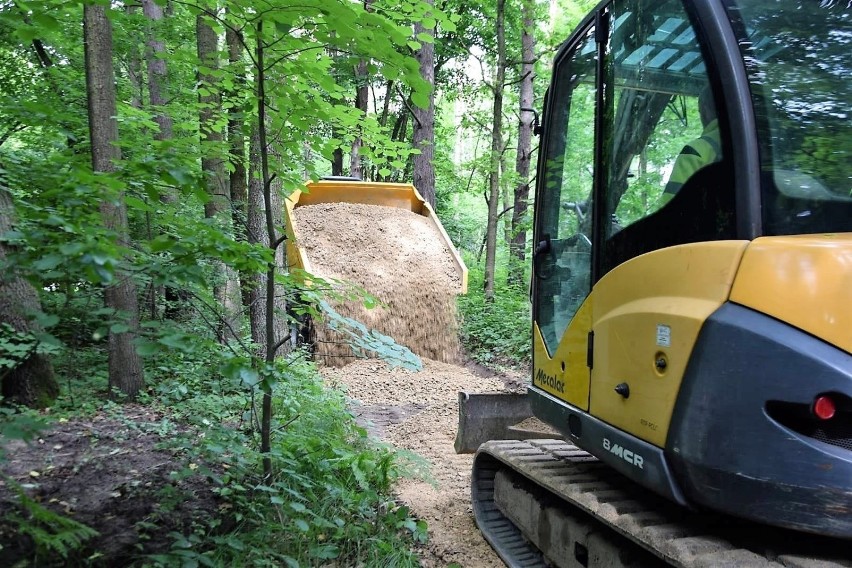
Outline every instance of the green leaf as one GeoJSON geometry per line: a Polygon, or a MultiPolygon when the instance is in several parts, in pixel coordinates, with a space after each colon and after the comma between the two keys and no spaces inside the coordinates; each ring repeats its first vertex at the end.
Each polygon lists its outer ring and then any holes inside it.
{"type": "Polygon", "coordinates": [[[152,212],[156,210],[144,201],[138,198],[131,196],[125,196],[125,202],[128,208],[144,212],[152,212]]]}
{"type": "Polygon", "coordinates": [[[33,263],[33,265],[37,270],[42,271],[52,270],[64,262],[65,258],[61,255],[57,254],[49,254],[42,257],[33,263]]]}
{"type": "Polygon", "coordinates": [[[159,352],[160,348],[157,343],[148,340],[143,338],[138,338],[136,341],[136,350],[137,354],[143,357],[150,356],[155,354],[159,352]]]}
{"type": "Polygon", "coordinates": [[[62,254],[66,256],[77,256],[85,250],[85,245],[80,242],[73,242],[60,245],[59,249],[62,254]]]}
{"type": "Polygon", "coordinates": [[[15,34],[19,39],[22,43],[29,44],[39,36],[38,31],[34,27],[28,26],[22,26],[15,30],[15,34]]]}
{"type": "Polygon", "coordinates": [[[36,13],[31,16],[33,21],[40,26],[49,30],[55,30],[59,28],[59,22],[53,17],[47,14],[41,13],[36,13]]]}
{"type": "Polygon", "coordinates": [[[110,328],[110,332],[114,334],[119,334],[128,332],[131,328],[127,324],[121,323],[115,323],[110,328]]]}
{"type": "Polygon", "coordinates": [[[332,544],[326,544],[324,545],[314,546],[311,550],[311,555],[312,557],[324,560],[330,560],[336,558],[340,555],[340,551],[338,547],[332,544]]]}
{"type": "Polygon", "coordinates": [[[55,314],[46,314],[42,312],[38,312],[33,315],[35,319],[39,324],[40,326],[46,329],[55,326],[60,320],[59,316],[55,314]]]}
{"type": "Polygon", "coordinates": [[[306,533],[310,530],[309,524],[304,520],[304,519],[298,518],[294,520],[294,523],[299,530],[306,533]]]}
{"type": "Polygon", "coordinates": [[[425,109],[429,107],[429,97],[427,93],[417,90],[411,92],[412,102],[420,108],[425,109]]]}
{"type": "Polygon", "coordinates": [[[241,382],[247,386],[252,387],[256,386],[260,380],[258,372],[253,369],[249,368],[240,368],[239,375],[241,382]]]}
{"type": "Polygon", "coordinates": [[[171,237],[167,235],[160,235],[152,240],[149,245],[152,252],[161,252],[169,250],[175,247],[176,241],[171,237]]]}

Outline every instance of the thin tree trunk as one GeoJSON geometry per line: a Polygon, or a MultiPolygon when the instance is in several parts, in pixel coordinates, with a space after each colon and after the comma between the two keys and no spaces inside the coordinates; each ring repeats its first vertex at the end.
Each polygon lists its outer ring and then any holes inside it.
{"type": "MultiPolygon", "coordinates": [[[[247,210],[248,192],[246,159],[246,138],[244,134],[245,117],[238,105],[232,105],[228,111],[228,139],[230,150],[229,158],[231,167],[229,179],[232,217],[235,234],[238,239],[247,241],[247,210]]],[[[242,64],[243,48],[238,32],[227,27],[226,32],[226,43],[228,47],[229,63],[234,69],[235,93],[241,92],[245,85],[245,71],[242,64]]],[[[250,292],[252,276],[247,273],[240,273],[240,296],[243,307],[251,304],[250,292]]]]}
{"type": "MultiPolygon", "coordinates": [[[[26,280],[7,271],[0,275],[0,324],[8,325],[18,334],[26,335],[33,348],[24,356],[19,358],[17,365],[10,369],[0,369],[0,395],[9,402],[39,408],[49,406],[56,397],[59,391],[51,362],[47,356],[36,351],[38,342],[33,335],[42,331],[41,325],[28,314],[41,312],[41,304],[35,288],[26,280]]],[[[7,189],[0,184],[0,235],[7,233],[12,228],[14,213],[12,198],[7,189]]],[[[6,248],[0,241],[0,263],[5,265],[6,248]]],[[[0,329],[0,337],[6,334],[6,330],[0,329]]]]}
{"type": "Polygon", "coordinates": [[[488,178],[488,222],[485,238],[485,302],[494,302],[494,268],[497,257],[497,227],[498,203],[500,199],[500,156],[503,145],[501,130],[503,126],[503,87],[506,77],[506,41],[504,27],[504,15],[506,0],[497,0],[497,75],[494,81],[494,117],[491,128],[491,172],[488,178]]]}
{"type": "MultiPolygon", "coordinates": [[[[137,44],[135,43],[128,48],[128,60],[127,67],[128,77],[131,87],[131,99],[130,103],[133,108],[140,109],[143,107],[142,60],[137,44]]],[[[129,15],[133,15],[136,11],[139,5],[125,5],[125,12],[129,15]]]]}
{"type": "MultiPolygon", "coordinates": [[[[251,332],[254,343],[264,349],[268,343],[278,341],[289,333],[286,315],[286,303],[284,299],[284,289],[279,285],[275,287],[272,314],[272,328],[269,334],[267,327],[268,304],[266,294],[268,275],[254,274],[249,287],[249,310],[251,325],[251,332]]],[[[255,127],[252,131],[250,142],[250,166],[252,170],[250,177],[248,211],[248,234],[249,242],[268,246],[275,241],[270,239],[267,224],[267,208],[265,194],[265,183],[262,174],[262,149],[259,129],[255,127]]],[[[283,203],[281,197],[281,183],[276,180],[269,180],[269,191],[270,211],[273,227],[281,227],[283,223],[283,203]]],[[[274,269],[282,269],[285,262],[283,247],[279,246],[275,251],[274,269]]]]}
{"type": "MultiPolygon", "coordinates": [[[[198,72],[197,83],[201,89],[206,89],[207,94],[198,93],[200,107],[199,119],[202,153],[201,164],[204,182],[209,198],[204,207],[206,218],[213,219],[230,234],[231,218],[229,203],[228,177],[226,174],[222,154],[225,148],[223,134],[217,125],[217,118],[221,113],[221,100],[214,75],[198,72]]],[[[221,261],[214,260],[212,264],[214,272],[213,293],[221,312],[221,320],[218,324],[217,335],[220,342],[233,340],[234,330],[239,328],[238,321],[240,308],[239,285],[235,272],[221,261]]],[[[214,71],[218,69],[218,38],[215,32],[206,22],[202,15],[197,15],[196,20],[197,52],[200,66],[214,71]]]]}
{"type": "MultiPolygon", "coordinates": [[[[355,80],[356,86],[355,107],[360,110],[366,115],[368,111],[369,88],[367,68],[367,62],[361,59],[355,69],[355,80]]],[[[359,135],[353,142],[350,157],[350,176],[365,180],[365,171],[362,165],[360,153],[360,149],[363,143],[362,139],[359,135]]],[[[364,10],[371,13],[373,0],[363,0],[364,10]]]]}
{"type": "MultiPolygon", "coordinates": [[[[118,146],[118,131],[114,74],[112,63],[112,29],[104,5],[86,5],[84,7],[84,44],[92,163],[94,172],[108,174],[115,171],[115,162],[121,159],[121,152],[118,146]]],[[[105,306],[115,311],[117,317],[124,319],[128,331],[116,332],[111,329],[109,335],[109,383],[133,399],[144,384],[142,362],[134,347],[139,327],[138,303],[135,284],[129,274],[117,271],[115,275],[116,282],[105,290],[105,306]]],[[[128,227],[127,212],[122,193],[112,196],[105,195],[100,207],[101,214],[105,227],[114,232],[120,245],[128,246],[128,227]]]]}
{"type": "Polygon", "coordinates": [[[509,195],[509,189],[507,177],[508,166],[506,158],[506,154],[509,144],[508,140],[501,149],[500,158],[500,185],[501,203],[498,214],[498,217],[503,228],[503,240],[506,247],[509,247],[511,242],[511,217],[505,214],[512,206],[512,202],[509,195]]]}
{"type": "MultiPolygon", "coordinates": [[[[154,134],[154,141],[167,141],[173,139],[173,120],[166,110],[167,64],[165,58],[165,44],[160,38],[164,16],[163,8],[154,0],[141,0],[143,14],[147,21],[145,58],[147,71],[148,103],[154,113],[154,119],[159,127],[154,134]]],[[[178,310],[175,305],[181,300],[182,293],[173,287],[155,286],[151,284],[144,301],[149,305],[152,316],[157,313],[157,306],[164,298],[166,302],[165,314],[175,317],[178,310]]],[[[159,195],[160,202],[173,205],[177,200],[177,192],[174,187],[165,186],[159,195]]],[[[149,226],[155,232],[160,233],[159,222],[155,215],[149,213],[149,226]]]]}
{"type": "Polygon", "coordinates": [[[499,171],[502,146],[502,138],[501,133],[502,123],[503,91],[505,79],[506,64],[504,22],[505,0],[497,0],[496,28],[497,40],[497,69],[494,87],[493,117],[488,202],[488,216],[486,236],[486,250],[484,295],[486,302],[494,302],[494,287],[498,215],[498,207],[500,187],[499,171]]]}
{"type": "MultiPolygon", "coordinates": [[[[343,176],[343,150],[340,148],[338,148],[333,151],[332,160],[332,172],[331,172],[333,176],[343,176]]],[[[336,129],[332,129],[332,135],[335,139],[339,133],[336,129]]]]}
{"type": "MultiPolygon", "coordinates": [[[[368,99],[369,91],[366,61],[361,60],[355,69],[356,92],[355,103],[355,107],[360,110],[366,115],[368,108],[368,99]]],[[[361,179],[365,178],[360,155],[360,149],[363,143],[362,139],[359,135],[353,142],[350,157],[350,176],[361,179]]]]}
{"type": "MultiPolygon", "coordinates": [[[[286,314],[286,304],[282,288],[275,283],[276,272],[280,267],[283,271],[284,257],[282,243],[279,239],[278,228],[283,226],[280,186],[271,175],[269,162],[270,148],[267,138],[266,123],[266,101],[263,32],[263,19],[257,23],[256,69],[257,103],[257,148],[259,153],[260,173],[265,226],[264,238],[273,255],[273,261],[269,263],[265,279],[265,296],[264,300],[265,320],[265,341],[259,344],[265,346],[265,361],[267,366],[271,366],[279,350],[285,346],[284,339],[289,336],[286,314]]],[[[263,391],[261,426],[261,452],[264,456],[263,461],[264,476],[268,477],[272,475],[272,462],[268,454],[271,448],[272,387],[266,386],[263,391]]],[[[255,139],[254,135],[251,141],[254,145],[255,139]]]]}
{"type": "Polygon", "coordinates": [[[515,168],[518,182],[514,190],[514,201],[513,206],[508,281],[509,285],[521,287],[524,282],[524,268],[526,248],[526,229],[529,194],[529,177],[532,149],[532,129],[534,114],[529,111],[533,106],[535,49],[534,26],[535,0],[523,0],[522,60],[519,108],[520,123],[518,133],[517,155],[515,168]]]}
{"type": "Polygon", "coordinates": [[[390,103],[393,92],[394,80],[389,80],[386,85],[384,101],[383,102],[383,108],[379,120],[380,125],[384,128],[387,124],[387,121],[389,114],[390,103]]]}
{"type": "MultiPolygon", "coordinates": [[[[435,189],[434,150],[435,134],[434,130],[435,114],[434,94],[435,76],[435,48],[434,43],[421,42],[421,47],[415,55],[420,65],[420,73],[424,80],[432,87],[427,108],[414,107],[413,147],[420,150],[420,154],[413,156],[413,183],[425,200],[435,207],[435,189]]],[[[421,33],[433,33],[435,30],[427,30],[419,20],[414,25],[415,36],[421,33]]],[[[427,4],[434,5],[434,0],[424,0],[427,4]]]]}

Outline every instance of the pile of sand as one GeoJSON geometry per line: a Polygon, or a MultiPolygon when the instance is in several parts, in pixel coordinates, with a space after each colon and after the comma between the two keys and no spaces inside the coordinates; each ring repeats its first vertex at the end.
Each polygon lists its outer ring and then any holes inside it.
{"type": "MultiPolygon", "coordinates": [[[[325,279],[343,280],[361,287],[385,304],[368,310],[360,300],[331,301],[335,311],[393,338],[421,357],[444,362],[455,362],[460,358],[455,301],[461,282],[452,257],[436,228],[424,217],[407,210],[384,206],[342,203],[327,203],[294,208],[294,218],[299,231],[300,244],[305,250],[314,274],[325,279]]],[[[341,335],[316,321],[316,358],[325,365],[342,366],[352,361],[353,353],[341,335]]]]}

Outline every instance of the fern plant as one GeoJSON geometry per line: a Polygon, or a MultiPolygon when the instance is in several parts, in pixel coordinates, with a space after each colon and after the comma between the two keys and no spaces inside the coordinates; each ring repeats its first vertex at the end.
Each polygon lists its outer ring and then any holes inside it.
{"type": "Polygon", "coordinates": [[[5,482],[16,494],[18,498],[18,505],[23,512],[13,511],[6,512],[3,516],[4,521],[16,526],[21,534],[32,539],[39,556],[57,554],[64,559],[68,558],[69,554],[81,548],[85,542],[99,534],[94,529],[48,509],[29,497],[19,484],[7,476],[3,476],[5,482]]]}

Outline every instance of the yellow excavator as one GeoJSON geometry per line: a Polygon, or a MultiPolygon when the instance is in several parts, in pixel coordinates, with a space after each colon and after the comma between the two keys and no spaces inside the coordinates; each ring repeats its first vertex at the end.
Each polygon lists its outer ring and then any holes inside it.
{"type": "Polygon", "coordinates": [[[475,395],[461,393],[460,449],[470,449],[473,438],[500,438],[477,421],[487,414],[499,422],[532,414],[560,434],[553,439],[487,441],[477,449],[472,476],[473,506],[478,527],[508,566],[852,566],[852,161],[852,9],[846,0],[606,0],[589,15],[558,51],[544,105],[536,186],[532,297],[533,370],[531,384],[518,409],[506,411],[497,398],[478,403],[475,395]]]}

